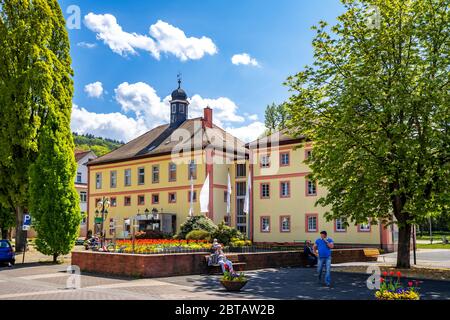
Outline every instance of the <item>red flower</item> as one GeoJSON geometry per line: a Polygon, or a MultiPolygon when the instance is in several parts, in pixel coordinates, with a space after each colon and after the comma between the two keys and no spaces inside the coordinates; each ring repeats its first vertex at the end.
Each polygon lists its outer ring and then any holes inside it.
{"type": "Polygon", "coordinates": [[[380,278],[380,282],[383,283],[385,282],[385,279],[384,278],[380,278]]]}
{"type": "Polygon", "coordinates": [[[401,272],[399,270],[397,273],[398,278],[399,277],[401,277],[401,272]]]}
{"type": "Polygon", "coordinates": [[[225,265],[224,267],[226,271],[229,271],[230,270],[228,265],[225,265]]]}
{"type": "Polygon", "coordinates": [[[412,287],[413,286],[413,282],[409,281],[411,282],[408,282],[408,287],[412,287]]]}
{"type": "Polygon", "coordinates": [[[392,276],[394,276],[395,272],[394,274],[394,271],[391,271],[390,274],[392,276]]]}
{"type": "Polygon", "coordinates": [[[388,272],[384,271],[383,274],[383,276],[386,276],[384,277],[388,276],[388,272]]]}

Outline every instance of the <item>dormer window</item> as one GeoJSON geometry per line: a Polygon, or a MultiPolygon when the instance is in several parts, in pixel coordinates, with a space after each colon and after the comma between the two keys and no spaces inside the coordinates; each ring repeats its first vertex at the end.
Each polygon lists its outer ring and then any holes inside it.
{"type": "Polygon", "coordinates": [[[172,109],[172,114],[175,114],[176,112],[176,104],[173,104],[171,105],[172,109]]]}

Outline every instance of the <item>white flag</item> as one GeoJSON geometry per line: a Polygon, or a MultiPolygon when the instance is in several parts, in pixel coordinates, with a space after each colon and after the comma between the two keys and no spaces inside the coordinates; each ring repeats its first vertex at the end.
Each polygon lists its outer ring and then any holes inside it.
{"type": "Polygon", "coordinates": [[[191,174],[191,178],[190,180],[191,184],[190,189],[190,206],[189,215],[191,218],[194,214],[194,187],[193,178],[191,174]]]}
{"type": "Polygon", "coordinates": [[[227,197],[227,212],[228,216],[230,216],[231,210],[231,196],[232,192],[231,179],[229,171],[228,174],[228,180],[227,197]]]}
{"type": "Polygon", "coordinates": [[[244,210],[243,208],[244,213],[248,214],[250,211],[250,201],[251,183],[251,173],[249,173],[247,184],[246,197],[245,195],[244,210]]]}
{"type": "Polygon", "coordinates": [[[199,199],[200,203],[200,209],[201,213],[204,213],[209,212],[209,188],[210,190],[209,181],[209,174],[208,174],[205,181],[200,193],[199,199]]]}

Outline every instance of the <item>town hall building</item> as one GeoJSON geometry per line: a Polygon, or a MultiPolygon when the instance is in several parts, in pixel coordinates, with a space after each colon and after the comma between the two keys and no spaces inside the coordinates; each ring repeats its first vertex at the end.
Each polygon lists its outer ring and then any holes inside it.
{"type": "Polygon", "coordinates": [[[117,237],[128,237],[134,227],[142,231],[155,230],[175,234],[190,215],[206,215],[217,224],[223,221],[245,233],[254,243],[295,243],[317,238],[321,230],[326,230],[336,243],[344,245],[361,245],[391,248],[393,241],[392,230],[369,221],[365,224],[345,226],[341,220],[327,221],[324,216],[327,208],[315,207],[316,200],[328,191],[309,178],[310,170],[304,161],[313,151],[313,143],[301,138],[292,138],[282,131],[246,144],[213,123],[213,109],[205,107],[203,117],[189,118],[189,100],[179,81],[178,88],[172,92],[170,104],[170,123],[158,126],[115,150],[88,163],[88,228],[100,234],[102,216],[101,203],[106,199],[109,204],[104,224],[107,238],[111,238],[115,233],[117,237]],[[207,188],[207,210],[200,206],[200,193],[207,188]],[[230,205],[228,195],[229,179],[231,183],[230,205]],[[246,196],[248,192],[249,202],[246,209],[246,196]]]}

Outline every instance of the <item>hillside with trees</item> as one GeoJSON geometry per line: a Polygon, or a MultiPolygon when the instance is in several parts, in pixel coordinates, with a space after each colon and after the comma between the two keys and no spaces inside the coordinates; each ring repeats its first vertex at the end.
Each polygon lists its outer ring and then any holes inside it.
{"type": "Polygon", "coordinates": [[[123,142],[106,138],[98,137],[94,137],[96,136],[90,134],[80,135],[74,132],[73,134],[75,145],[76,150],[84,150],[82,151],[92,150],[97,156],[101,156],[112,151],[116,149],[124,144],[123,142]]]}

